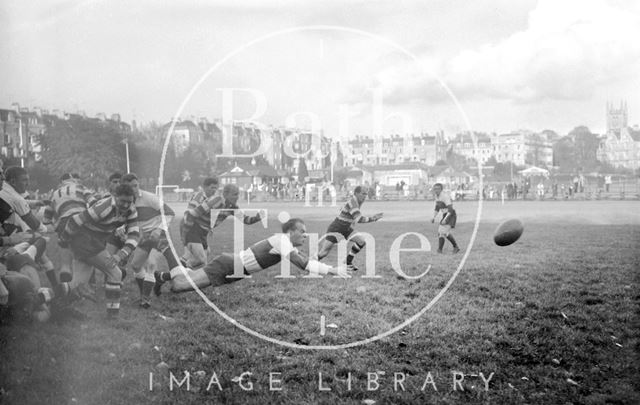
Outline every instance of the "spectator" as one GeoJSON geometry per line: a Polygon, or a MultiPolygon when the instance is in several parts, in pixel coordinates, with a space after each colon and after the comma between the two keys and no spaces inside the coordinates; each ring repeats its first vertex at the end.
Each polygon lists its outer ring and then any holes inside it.
{"type": "Polygon", "coordinates": [[[544,199],[545,189],[544,184],[541,182],[539,182],[537,186],[537,195],[539,200],[543,200],[544,199]]]}

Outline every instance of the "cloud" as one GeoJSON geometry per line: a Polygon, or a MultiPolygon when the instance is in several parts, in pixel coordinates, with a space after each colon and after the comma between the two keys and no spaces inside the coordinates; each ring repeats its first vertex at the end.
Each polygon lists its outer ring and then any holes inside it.
{"type": "MultiPolygon", "coordinates": [[[[501,41],[462,51],[448,60],[439,59],[433,55],[419,56],[420,64],[429,66],[426,70],[414,63],[391,67],[382,70],[369,79],[367,85],[378,83],[383,90],[385,101],[394,104],[409,103],[415,101],[443,101],[449,97],[441,88],[435,77],[440,77],[459,99],[501,99],[519,103],[532,103],[547,99],[554,100],[574,100],[587,98],[593,94],[597,87],[635,78],[640,67],[640,20],[638,10],[629,5],[624,9],[601,0],[587,1],[565,1],[541,0],[530,14],[526,30],[517,32],[501,41]],[[433,70],[435,74],[427,74],[428,70],[433,70]]],[[[362,95],[362,90],[353,90],[352,96],[362,95]]]]}

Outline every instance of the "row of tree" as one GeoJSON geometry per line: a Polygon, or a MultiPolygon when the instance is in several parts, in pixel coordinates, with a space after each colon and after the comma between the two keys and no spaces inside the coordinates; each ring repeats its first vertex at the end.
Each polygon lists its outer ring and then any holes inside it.
{"type": "MultiPolygon", "coordinates": [[[[79,172],[89,187],[97,188],[103,187],[109,174],[115,171],[126,172],[126,149],[124,136],[118,129],[95,120],[80,119],[58,120],[48,127],[42,142],[43,150],[43,161],[31,164],[30,172],[34,189],[48,190],[54,187],[64,172],[79,172]]],[[[178,159],[173,148],[169,147],[165,159],[164,184],[178,184],[185,187],[195,187],[200,184],[203,177],[227,170],[237,163],[250,163],[231,159],[217,158],[209,151],[216,145],[191,143],[178,159]]],[[[553,147],[554,165],[564,172],[587,171],[614,171],[611,167],[597,160],[598,137],[585,126],[578,126],[555,142],[553,147]]],[[[166,126],[151,122],[135,130],[128,139],[130,167],[149,186],[155,185],[158,177],[166,126]]],[[[472,170],[477,166],[475,162],[450,150],[445,160],[437,163],[447,164],[459,170],[472,170]]],[[[495,175],[507,177],[521,169],[510,162],[500,163],[493,156],[486,165],[494,166],[495,175]]],[[[539,163],[535,156],[527,156],[531,164],[539,163]]],[[[261,157],[256,157],[257,165],[268,163],[261,157]]],[[[16,161],[5,162],[5,166],[20,163],[16,161]]]]}
{"type": "MultiPolygon", "coordinates": [[[[597,152],[600,142],[597,135],[592,133],[587,126],[579,126],[571,130],[565,137],[559,137],[554,131],[546,130],[540,135],[531,135],[535,137],[548,136],[557,139],[553,144],[553,166],[561,172],[570,173],[581,171],[588,171],[613,172],[617,170],[608,164],[597,159],[597,152]]],[[[438,163],[449,165],[459,170],[473,170],[477,165],[476,161],[455,153],[451,149],[447,154],[446,160],[438,163]]],[[[498,162],[494,155],[484,165],[494,167],[495,176],[506,177],[524,168],[524,166],[517,166],[510,162],[498,162]]],[[[547,168],[540,158],[541,150],[533,147],[525,158],[526,164],[547,168]]]]}

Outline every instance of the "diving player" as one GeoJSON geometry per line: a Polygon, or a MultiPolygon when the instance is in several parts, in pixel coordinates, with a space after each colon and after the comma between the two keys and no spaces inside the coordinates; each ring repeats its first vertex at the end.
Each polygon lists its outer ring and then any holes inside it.
{"type": "MultiPolygon", "coordinates": [[[[194,283],[200,288],[211,286],[215,287],[243,279],[239,277],[234,277],[234,262],[241,264],[245,276],[267,269],[283,260],[288,260],[299,268],[320,275],[331,274],[347,277],[346,269],[342,267],[332,267],[315,260],[310,260],[299,253],[297,248],[303,245],[306,238],[306,227],[303,220],[298,218],[294,218],[289,220],[282,225],[282,233],[275,234],[254,244],[237,254],[224,253],[217,256],[203,268],[196,270],[186,269],[194,283]]],[[[181,267],[174,257],[170,249],[166,249],[164,253],[171,270],[167,272],[156,272],[156,293],[159,294],[161,285],[165,282],[171,281],[171,292],[184,292],[193,290],[190,283],[182,272],[181,267]]]]}

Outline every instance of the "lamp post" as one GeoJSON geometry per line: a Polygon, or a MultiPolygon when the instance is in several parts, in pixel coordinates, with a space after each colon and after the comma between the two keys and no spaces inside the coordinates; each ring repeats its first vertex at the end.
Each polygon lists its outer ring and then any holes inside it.
{"type": "Polygon", "coordinates": [[[129,150],[128,139],[126,136],[125,139],[123,141],[125,145],[126,159],[126,163],[127,173],[130,173],[130,161],[129,150]]]}
{"type": "Polygon", "coordinates": [[[22,126],[22,120],[18,118],[18,123],[19,125],[18,130],[20,143],[19,148],[19,153],[21,161],[21,167],[24,168],[24,136],[22,126]]]}

